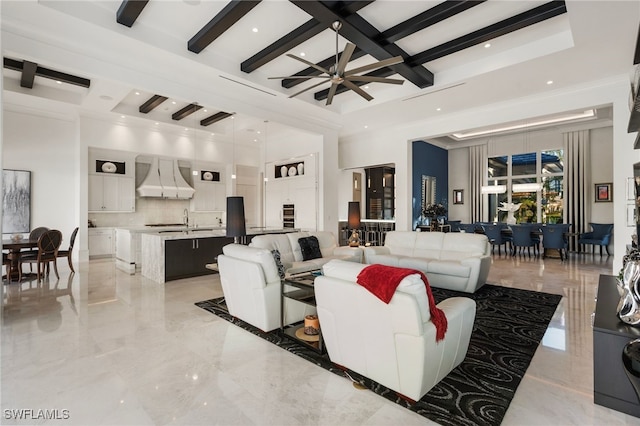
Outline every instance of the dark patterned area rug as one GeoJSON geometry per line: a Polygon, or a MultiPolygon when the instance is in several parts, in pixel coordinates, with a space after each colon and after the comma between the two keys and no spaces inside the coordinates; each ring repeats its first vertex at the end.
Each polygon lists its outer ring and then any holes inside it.
{"type": "Polygon", "coordinates": [[[376,393],[442,425],[499,425],[502,420],[520,382],[523,377],[555,311],[562,296],[485,284],[475,295],[434,288],[433,293],[437,302],[455,296],[470,297],[476,301],[477,312],[468,352],[464,361],[419,401],[412,403],[400,397],[393,391],[350,370],[346,373],[330,361],[327,355],[320,355],[304,345],[282,335],[278,330],[266,333],[228,314],[223,298],[197,302],[196,305],[315,364],[343,377],[354,379],[376,393]]]}

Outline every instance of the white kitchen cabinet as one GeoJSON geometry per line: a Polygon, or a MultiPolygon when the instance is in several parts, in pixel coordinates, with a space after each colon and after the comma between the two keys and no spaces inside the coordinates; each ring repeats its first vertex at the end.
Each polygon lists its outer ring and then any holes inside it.
{"type": "Polygon", "coordinates": [[[290,204],[294,205],[294,226],[299,229],[306,230],[317,230],[317,191],[315,181],[312,177],[305,177],[301,176],[297,178],[274,179],[268,181],[265,198],[265,222],[268,227],[283,227],[282,209],[284,204],[290,204]]]}
{"type": "Polygon", "coordinates": [[[226,188],[224,184],[219,182],[195,181],[194,186],[195,192],[190,204],[190,210],[193,212],[201,212],[222,211],[226,211],[226,188]]]}
{"type": "Polygon", "coordinates": [[[91,212],[135,212],[135,182],[133,178],[120,176],[106,175],[99,175],[89,175],[89,206],[88,210],[91,212]]]}
{"type": "Polygon", "coordinates": [[[115,236],[113,228],[89,228],[88,233],[88,237],[89,257],[112,257],[115,253],[115,236]]]}

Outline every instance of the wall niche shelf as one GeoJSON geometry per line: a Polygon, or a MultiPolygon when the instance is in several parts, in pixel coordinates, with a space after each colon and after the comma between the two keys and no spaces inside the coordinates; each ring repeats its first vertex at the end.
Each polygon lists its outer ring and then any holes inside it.
{"type": "Polygon", "coordinates": [[[274,174],[275,178],[293,177],[298,176],[304,175],[305,167],[304,161],[300,161],[296,162],[288,163],[274,166],[274,174]]]}

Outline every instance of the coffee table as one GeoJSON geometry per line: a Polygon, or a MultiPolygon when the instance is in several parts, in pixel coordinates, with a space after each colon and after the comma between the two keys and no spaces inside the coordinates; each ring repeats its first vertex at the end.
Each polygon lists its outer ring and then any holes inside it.
{"type": "Polygon", "coordinates": [[[296,330],[301,327],[304,327],[304,323],[285,324],[284,313],[285,299],[292,299],[311,306],[316,307],[314,288],[314,281],[317,276],[311,273],[306,273],[286,277],[281,280],[281,332],[287,337],[302,343],[317,352],[324,353],[324,348],[321,330],[317,341],[310,341],[302,339],[296,336],[296,330]]]}

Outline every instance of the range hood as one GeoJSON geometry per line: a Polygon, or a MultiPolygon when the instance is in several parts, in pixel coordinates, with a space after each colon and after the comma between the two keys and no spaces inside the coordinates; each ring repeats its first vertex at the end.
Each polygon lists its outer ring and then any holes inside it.
{"type": "Polygon", "coordinates": [[[153,157],[149,171],[146,177],[137,189],[138,195],[142,197],[153,197],[183,199],[191,199],[195,191],[185,180],[181,174],[178,167],[178,161],[174,159],[164,159],[153,157]]]}

